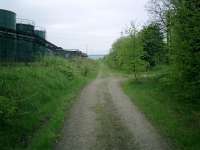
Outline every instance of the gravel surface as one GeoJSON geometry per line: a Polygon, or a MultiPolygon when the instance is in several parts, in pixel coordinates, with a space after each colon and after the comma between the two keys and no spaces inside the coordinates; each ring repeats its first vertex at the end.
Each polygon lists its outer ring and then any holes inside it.
{"type": "Polygon", "coordinates": [[[77,101],[74,105],[71,111],[69,118],[65,122],[63,130],[63,136],[56,146],[55,150],[166,150],[170,149],[163,139],[160,136],[156,130],[145,117],[131,101],[123,92],[120,87],[120,83],[122,80],[118,77],[113,77],[111,76],[107,77],[99,75],[96,80],[91,83],[83,89],[77,101]]]}

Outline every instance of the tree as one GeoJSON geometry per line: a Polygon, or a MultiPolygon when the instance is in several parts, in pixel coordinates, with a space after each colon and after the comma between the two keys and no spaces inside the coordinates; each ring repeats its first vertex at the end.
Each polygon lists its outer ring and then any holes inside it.
{"type": "Polygon", "coordinates": [[[126,31],[126,32],[130,37],[131,41],[130,45],[131,43],[130,52],[130,59],[129,57],[130,61],[130,68],[131,72],[133,72],[136,80],[137,78],[137,71],[136,66],[140,60],[140,54],[139,52],[141,51],[138,46],[138,42],[137,33],[138,33],[135,23],[132,22],[130,28],[129,26],[127,30],[126,31]]]}
{"type": "Polygon", "coordinates": [[[133,23],[127,29],[125,33],[127,35],[120,38],[115,42],[113,43],[111,51],[108,57],[107,56],[107,61],[110,66],[114,68],[120,69],[130,73],[134,73],[135,78],[137,79],[137,73],[142,70],[143,70],[144,66],[144,62],[141,58],[142,54],[142,46],[140,36],[140,34],[133,23]]]}
{"type": "Polygon", "coordinates": [[[185,99],[190,100],[196,103],[200,103],[199,101],[200,97],[200,46],[200,25],[199,27],[200,19],[200,1],[198,0],[181,0],[177,1],[173,1],[173,5],[174,4],[176,8],[176,12],[174,18],[173,32],[172,36],[173,40],[173,49],[172,54],[174,67],[173,65],[173,73],[175,77],[176,84],[182,92],[184,89],[184,95],[185,99]]]}
{"type": "Polygon", "coordinates": [[[157,64],[164,62],[165,56],[164,46],[164,42],[163,35],[158,24],[154,23],[151,23],[151,24],[143,28],[142,32],[141,30],[142,36],[142,42],[144,54],[143,53],[142,59],[149,63],[150,68],[154,67],[157,64]]]}
{"type": "MultiPolygon", "coordinates": [[[[160,28],[163,33],[165,40],[167,44],[166,50],[167,50],[169,54],[171,50],[172,40],[171,42],[172,34],[172,27],[174,22],[173,19],[175,18],[173,18],[175,14],[176,8],[175,4],[174,4],[176,0],[149,0],[148,6],[147,6],[148,11],[152,17],[152,21],[157,23],[160,27],[160,28]],[[174,3],[171,2],[174,1],[174,3]]],[[[167,59],[169,59],[168,57],[167,59]]]]}

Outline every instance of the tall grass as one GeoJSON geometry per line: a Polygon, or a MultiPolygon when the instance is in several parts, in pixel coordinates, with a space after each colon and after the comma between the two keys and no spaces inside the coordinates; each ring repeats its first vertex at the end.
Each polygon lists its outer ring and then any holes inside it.
{"type": "Polygon", "coordinates": [[[51,149],[53,143],[57,137],[57,134],[61,126],[65,110],[70,108],[73,98],[84,84],[96,74],[96,63],[90,60],[77,58],[72,60],[65,60],[61,58],[48,57],[38,62],[27,64],[14,64],[7,66],[0,66],[0,145],[1,149],[21,149],[26,148],[33,149],[51,149]]]}
{"type": "Polygon", "coordinates": [[[126,82],[123,86],[126,93],[130,96],[133,101],[139,108],[147,117],[160,131],[162,135],[168,139],[172,145],[172,149],[179,150],[199,150],[200,146],[199,139],[200,141],[200,121],[199,116],[200,112],[199,110],[199,106],[195,105],[189,105],[182,102],[178,96],[180,92],[171,86],[170,80],[165,76],[167,72],[162,70],[157,69],[148,74],[144,74],[146,75],[140,77],[140,78],[137,82],[133,79],[126,82]]]}

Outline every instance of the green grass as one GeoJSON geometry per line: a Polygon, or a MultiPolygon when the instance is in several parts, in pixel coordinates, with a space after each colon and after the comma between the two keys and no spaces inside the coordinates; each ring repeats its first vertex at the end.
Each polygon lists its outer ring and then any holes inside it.
{"type": "Polygon", "coordinates": [[[97,68],[98,68],[96,63],[90,60],[84,59],[76,59],[68,61],[60,58],[46,58],[42,61],[29,64],[14,64],[6,66],[0,66],[0,138],[0,146],[2,150],[17,149],[26,149],[33,150],[46,149],[44,150],[52,149],[55,142],[59,137],[60,130],[64,120],[65,113],[69,110],[80,90],[83,86],[96,76],[97,68]]]}
{"type": "Polygon", "coordinates": [[[137,82],[133,79],[125,82],[123,86],[124,91],[129,95],[132,100],[147,117],[166,139],[171,145],[173,150],[200,150],[200,114],[198,106],[189,106],[183,103],[179,100],[177,100],[176,91],[168,85],[169,81],[165,77],[164,72],[160,73],[159,71],[152,71],[149,75],[141,76],[137,82]]]}

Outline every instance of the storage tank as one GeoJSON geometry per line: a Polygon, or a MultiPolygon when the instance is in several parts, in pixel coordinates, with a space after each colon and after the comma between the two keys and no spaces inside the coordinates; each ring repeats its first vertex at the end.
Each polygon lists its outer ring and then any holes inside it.
{"type": "Polygon", "coordinates": [[[3,27],[9,29],[16,29],[16,13],[12,12],[12,11],[0,9],[0,27],[3,27]]]}
{"type": "MultiPolygon", "coordinates": [[[[47,50],[45,46],[46,45],[40,45],[39,43],[35,43],[34,47],[36,55],[36,57],[41,57],[45,55],[45,53],[47,50]]],[[[40,27],[39,26],[40,29],[36,30],[35,31],[35,35],[43,39],[46,39],[46,31],[44,30],[39,30],[42,28],[40,27]]]]}
{"type": "Polygon", "coordinates": [[[34,25],[30,24],[18,23],[16,24],[16,28],[18,32],[27,33],[33,35],[34,33],[34,25]]]}
{"type": "Polygon", "coordinates": [[[44,30],[35,30],[35,35],[36,35],[44,39],[46,39],[46,31],[44,30]]]}
{"type": "MultiPolygon", "coordinates": [[[[8,37],[6,34],[2,34],[2,36],[0,36],[0,61],[7,61],[14,60],[15,58],[16,45],[15,41],[15,34],[10,34],[8,37]]],[[[14,12],[7,10],[0,9],[0,27],[6,29],[10,29],[15,30],[16,28],[16,14],[14,12]]]]}
{"type": "MultiPolygon", "coordinates": [[[[32,61],[34,55],[33,51],[34,53],[33,41],[29,41],[21,38],[19,39],[17,39],[17,57],[18,61],[29,62],[27,61],[32,61]]],[[[33,36],[34,34],[34,25],[30,24],[26,23],[28,24],[22,23],[17,23],[16,26],[16,30],[18,33],[25,34],[30,34],[28,35],[33,36]]]]}

